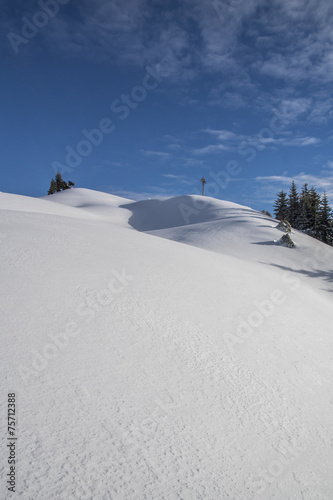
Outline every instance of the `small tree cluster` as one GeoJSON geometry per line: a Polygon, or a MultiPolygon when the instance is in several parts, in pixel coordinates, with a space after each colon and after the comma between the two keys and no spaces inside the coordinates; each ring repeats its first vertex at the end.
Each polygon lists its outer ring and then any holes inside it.
{"type": "Polygon", "coordinates": [[[265,210],[261,210],[261,213],[269,217],[272,217],[271,213],[269,211],[265,210]]]}
{"type": "Polygon", "coordinates": [[[279,223],[277,227],[277,228],[282,230],[283,231],[287,233],[290,233],[292,229],[291,225],[290,224],[286,219],[282,219],[279,223]]]}
{"type": "Polygon", "coordinates": [[[74,187],[74,183],[71,181],[65,182],[62,178],[62,177],[59,171],[54,178],[52,178],[48,192],[48,195],[54,194],[56,192],[62,191],[74,187]]]}
{"type": "Polygon", "coordinates": [[[333,212],[329,204],[326,192],[321,196],[313,186],[310,190],[306,183],[299,194],[295,183],[293,180],[288,196],[283,190],[278,193],[274,208],[275,217],[279,220],[288,220],[293,228],[300,230],[317,239],[333,246],[333,212]]]}
{"type": "Polygon", "coordinates": [[[289,233],[285,233],[280,240],[280,243],[285,246],[289,248],[294,248],[295,246],[295,244],[292,239],[289,233]]]}

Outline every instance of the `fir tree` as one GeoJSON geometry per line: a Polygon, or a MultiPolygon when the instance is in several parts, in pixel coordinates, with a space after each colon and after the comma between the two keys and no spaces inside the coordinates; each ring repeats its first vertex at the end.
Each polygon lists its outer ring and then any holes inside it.
{"type": "Polygon", "coordinates": [[[315,237],[316,239],[318,236],[318,228],[319,210],[321,199],[320,195],[318,193],[314,187],[313,186],[310,190],[309,195],[309,233],[310,235],[315,237]]]}
{"type": "Polygon", "coordinates": [[[285,230],[286,232],[291,231],[291,227],[304,231],[311,236],[333,246],[333,210],[329,205],[328,199],[326,193],[322,197],[313,186],[309,191],[307,183],[304,185],[298,197],[297,188],[293,180],[290,190],[288,198],[286,194],[283,190],[279,192],[277,200],[275,201],[274,210],[276,217],[280,222],[277,228],[285,230]],[[284,215],[287,207],[287,217],[284,215]]]}
{"type": "Polygon", "coordinates": [[[58,192],[62,190],[68,189],[68,187],[67,183],[63,180],[60,172],[57,172],[56,176],[55,177],[56,187],[56,191],[58,192]]]}
{"type": "Polygon", "coordinates": [[[292,181],[292,183],[289,194],[288,203],[288,219],[290,223],[293,228],[297,228],[297,221],[299,218],[299,198],[295,181],[292,181]]]}
{"type": "Polygon", "coordinates": [[[68,183],[64,181],[60,172],[57,172],[55,179],[52,178],[50,186],[48,193],[49,195],[55,193],[55,192],[59,192],[63,190],[71,189],[74,185],[73,181],[69,181],[68,183]]]}
{"type": "Polygon", "coordinates": [[[289,233],[288,233],[284,235],[283,235],[281,239],[280,238],[280,243],[289,248],[294,248],[295,246],[295,244],[292,239],[289,233]]]}
{"type": "Polygon", "coordinates": [[[285,231],[287,233],[291,233],[292,229],[292,228],[290,224],[286,219],[282,219],[279,223],[277,227],[277,229],[279,229],[285,231]]]}
{"type": "Polygon", "coordinates": [[[298,218],[296,224],[298,229],[305,231],[309,229],[310,217],[311,213],[310,206],[310,193],[308,188],[308,184],[305,184],[301,192],[299,200],[299,213],[298,218]]]}
{"type": "Polygon", "coordinates": [[[274,210],[275,218],[279,220],[282,220],[287,218],[288,216],[288,212],[287,195],[282,189],[278,194],[274,206],[274,210]]]}
{"type": "Polygon", "coordinates": [[[50,185],[49,192],[48,190],[48,195],[54,194],[57,190],[57,186],[56,181],[52,178],[50,185]]]}
{"type": "Polygon", "coordinates": [[[325,243],[332,244],[333,240],[332,212],[332,210],[329,205],[328,200],[326,193],[325,192],[321,200],[320,206],[318,212],[318,220],[317,231],[319,239],[325,243]]]}

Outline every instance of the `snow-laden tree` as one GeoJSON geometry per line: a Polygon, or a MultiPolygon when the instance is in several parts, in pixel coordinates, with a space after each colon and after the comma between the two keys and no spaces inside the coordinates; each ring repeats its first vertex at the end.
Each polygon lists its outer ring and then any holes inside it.
{"type": "Polygon", "coordinates": [[[295,228],[296,226],[297,219],[299,218],[299,197],[295,181],[292,181],[292,183],[289,194],[288,201],[288,221],[290,222],[291,226],[295,228]]]}
{"type": "Polygon", "coordinates": [[[318,219],[317,230],[320,240],[326,243],[332,244],[333,240],[333,233],[332,210],[329,205],[328,199],[326,193],[324,193],[323,197],[322,197],[318,213],[318,219]]]}
{"type": "Polygon", "coordinates": [[[279,221],[286,219],[288,216],[288,211],[287,194],[282,189],[278,194],[274,206],[274,212],[276,219],[281,220],[279,221]]]}

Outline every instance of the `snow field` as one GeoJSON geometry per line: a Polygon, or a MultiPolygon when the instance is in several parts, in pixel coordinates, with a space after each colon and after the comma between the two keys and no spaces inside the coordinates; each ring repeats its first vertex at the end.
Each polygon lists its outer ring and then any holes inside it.
{"type": "MultiPolygon", "coordinates": [[[[297,232],[293,236],[297,246],[292,250],[273,244],[281,236],[274,221],[244,207],[209,199],[201,212],[193,202],[194,197],[135,203],[102,193],[76,189],[45,200],[18,199],[13,195],[0,196],[1,215],[2,289],[2,342],[1,361],[3,402],[7,392],[16,391],[18,404],[18,494],[24,499],[253,499],[331,499],[333,491],[331,476],[332,396],[333,363],[331,327],[332,318],[330,268],[332,249],[297,232]],[[196,210],[188,225],[179,209],[181,202],[196,210]]],[[[1,462],[1,479],[8,473],[6,461],[1,462]]],[[[3,479],[0,498],[9,498],[3,479]]],[[[4,442],[6,433],[3,427],[0,432],[4,442]]]]}

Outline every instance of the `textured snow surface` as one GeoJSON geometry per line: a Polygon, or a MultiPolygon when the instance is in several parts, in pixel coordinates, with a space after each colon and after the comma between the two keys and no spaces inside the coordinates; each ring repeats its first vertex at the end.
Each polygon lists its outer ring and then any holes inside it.
{"type": "Polygon", "coordinates": [[[274,220],[248,208],[228,202],[194,196],[136,202],[85,189],[74,189],[40,199],[0,193],[1,297],[1,449],[1,499],[18,497],[24,500],[144,500],[249,500],[256,499],[331,500],[333,496],[333,417],[333,306],[333,249],[294,230],[291,236],[297,247],[291,250],[278,244],[281,234],[274,220]],[[7,492],[7,393],[17,394],[17,494],[7,492]]]}

